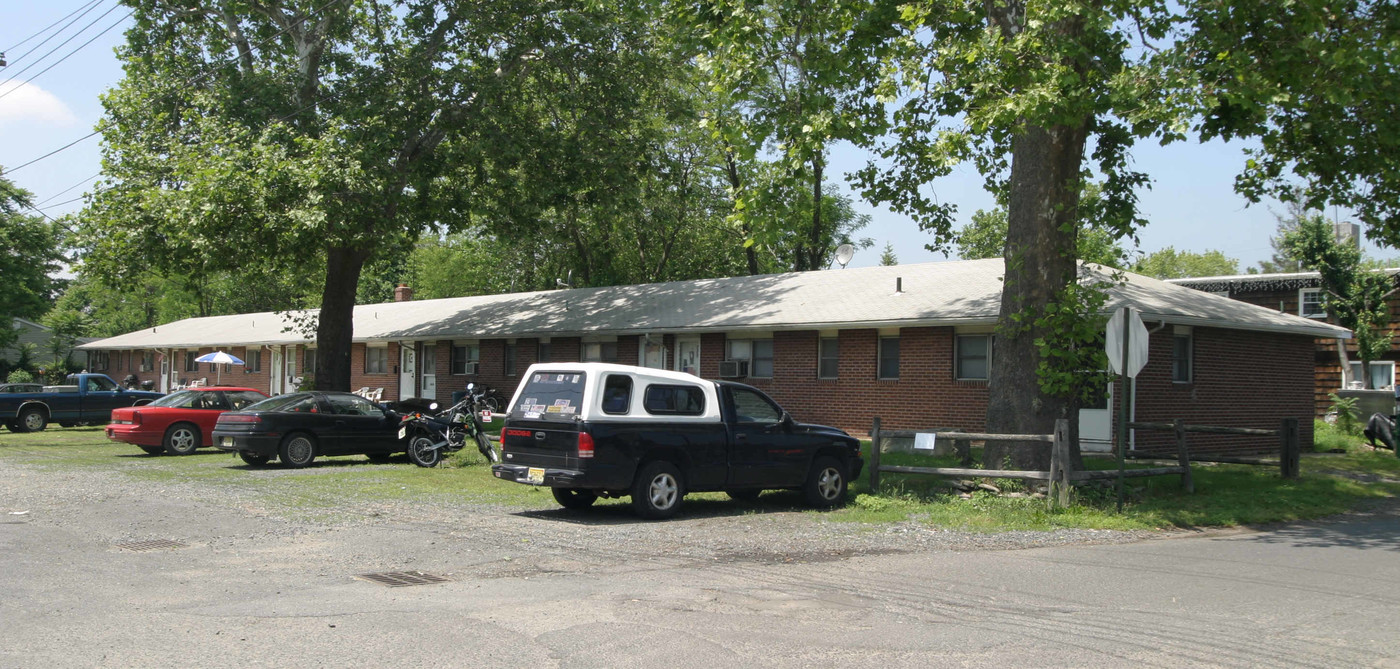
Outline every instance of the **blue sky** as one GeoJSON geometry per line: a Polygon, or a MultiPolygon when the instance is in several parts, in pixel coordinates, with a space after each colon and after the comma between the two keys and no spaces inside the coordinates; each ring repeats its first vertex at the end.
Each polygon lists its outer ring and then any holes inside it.
{"type": "MultiPolygon", "coordinates": [[[[100,138],[96,136],[10,175],[7,171],[91,133],[102,116],[99,95],[119,81],[122,73],[115,55],[129,18],[25,86],[22,82],[113,24],[129,10],[121,6],[46,59],[43,54],[117,4],[115,0],[102,0],[65,32],[21,60],[15,60],[44,37],[10,49],[15,44],[87,4],[89,0],[59,0],[49,3],[0,0],[0,47],[11,64],[0,72],[0,161],[8,177],[31,192],[51,217],[80,209],[82,201],[54,206],[88,191],[100,169],[100,138]],[[59,192],[79,184],[83,185],[63,195],[59,192]],[[32,64],[30,71],[19,74],[21,69],[32,64]]],[[[1233,178],[1243,164],[1243,142],[1178,143],[1163,148],[1148,141],[1134,151],[1135,168],[1153,175],[1153,189],[1141,193],[1140,208],[1149,225],[1140,232],[1141,250],[1148,253],[1168,246],[1193,251],[1215,249],[1241,261],[1241,270],[1271,256],[1269,238],[1277,226],[1273,211],[1284,211],[1278,203],[1249,204],[1232,190],[1233,178]]],[[[941,260],[943,256],[923,249],[930,237],[904,216],[858,201],[858,209],[872,216],[872,224],[859,234],[875,239],[875,247],[858,252],[850,266],[876,265],[883,244],[892,242],[901,264],[941,260]]],[[[960,225],[978,209],[992,207],[992,198],[983,190],[981,177],[969,166],[931,184],[941,200],[958,204],[960,225]]],[[[863,166],[869,156],[852,146],[837,146],[830,159],[834,171],[845,173],[863,166]]],[[[1368,252],[1385,258],[1395,254],[1368,245],[1368,252]]],[[[1326,212],[1346,219],[1349,212],[1326,212]]]]}

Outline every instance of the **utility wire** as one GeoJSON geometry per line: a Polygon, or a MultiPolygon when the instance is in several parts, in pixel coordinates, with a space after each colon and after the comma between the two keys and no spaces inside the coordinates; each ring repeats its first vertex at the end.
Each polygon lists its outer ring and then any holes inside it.
{"type": "Polygon", "coordinates": [[[91,22],[46,53],[37,60],[10,76],[11,79],[19,77],[35,65],[41,63],[51,55],[76,38],[99,21],[114,11],[120,8],[120,4],[114,6],[91,22]]]}
{"type": "Polygon", "coordinates": [[[82,11],[80,15],[67,25],[24,53],[10,61],[9,65],[16,63],[64,31],[72,24],[91,11],[102,1],[100,0],[91,0],[89,2],[68,15],[9,48],[4,51],[6,52],[10,51],[18,47],[53,28],[57,24],[82,11]]]}
{"type": "MultiPolygon", "coordinates": [[[[6,176],[18,170],[48,158],[102,132],[100,128],[62,147],[15,167],[0,172],[0,176],[6,176]]],[[[288,32],[292,27],[300,24],[311,18],[313,14],[334,4],[349,1],[347,0],[328,0],[299,19],[271,36],[255,44],[260,48],[288,32]]],[[[186,87],[193,87],[201,79],[212,75],[214,70],[210,70],[203,74],[199,75],[184,83],[186,87]]],[[[235,55],[221,63],[226,64],[239,57],[235,55]]],[[[302,108],[303,110],[316,102],[314,100],[302,108]]]]}
{"type": "Polygon", "coordinates": [[[101,171],[89,177],[85,178],[71,186],[62,190],[46,199],[37,203],[36,206],[42,205],[79,187],[89,183],[101,175],[101,171]]]}
{"type": "Polygon", "coordinates": [[[28,84],[67,59],[122,23],[134,13],[134,9],[122,17],[116,22],[93,37],[44,69],[7,91],[0,93],[0,100],[11,94],[19,90],[28,84]]]}

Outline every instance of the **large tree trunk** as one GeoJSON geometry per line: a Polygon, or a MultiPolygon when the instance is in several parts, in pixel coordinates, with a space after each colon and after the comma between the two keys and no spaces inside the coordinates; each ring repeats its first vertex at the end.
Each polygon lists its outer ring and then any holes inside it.
{"type": "Polygon", "coordinates": [[[356,289],[363,265],[368,256],[367,251],[343,246],[332,246],[327,248],[327,268],[317,329],[318,364],[315,379],[315,389],[349,391],[351,384],[351,360],[356,289]]]}
{"type": "MultiPolygon", "coordinates": [[[[1034,342],[1044,333],[1034,322],[1060,290],[1076,278],[1077,210],[1080,174],[1088,122],[1072,126],[1026,127],[1013,140],[1009,194],[1005,278],[990,373],[986,428],[989,433],[1018,434],[1051,434],[1055,419],[1068,416],[1068,401],[1041,394],[1035,373],[1042,361],[1034,342]]],[[[1039,443],[993,442],[984,451],[985,467],[1048,470],[1051,450],[1039,443]]]]}

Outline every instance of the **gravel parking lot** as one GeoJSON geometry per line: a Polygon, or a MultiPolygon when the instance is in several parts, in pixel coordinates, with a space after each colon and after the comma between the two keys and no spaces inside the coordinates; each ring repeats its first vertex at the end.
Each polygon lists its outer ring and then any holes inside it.
{"type": "MultiPolygon", "coordinates": [[[[321,507],[289,506],[262,486],[209,485],[196,476],[143,479],[127,473],[144,460],[136,456],[115,466],[53,468],[1,458],[0,553],[7,556],[0,616],[7,622],[0,651],[2,666],[573,666],[714,665],[809,666],[818,662],[881,667],[1013,662],[1033,651],[1040,664],[1078,666],[1193,658],[1205,664],[1246,665],[1264,656],[1230,646],[1256,634],[1226,609],[1184,616],[1171,596],[1151,589],[1107,607],[1077,596],[1089,577],[1016,563],[1057,550],[1127,550],[1187,542],[1142,541],[1144,533],[1079,530],[982,535],[938,530],[911,523],[873,526],[832,521],[818,513],[701,501],[673,522],[640,522],[620,503],[581,513],[556,509],[546,491],[534,507],[470,504],[447,499],[367,500],[350,495],[321,507]],[[1123,618],[1155,618],[1159,606],[1173,611],[1169,626],[1153,631],[1153,641],[1130,642],[1113,631],[1123,618]],[[420,572],[446,578],[438,584],[393,589],[356,577],[373,572],[420,572]],[[1181,654],[1196,630],[1217,634],[1214,655],[1181,654]],[[1063,581],[1075,579],[1075,592],[1049,598],[1037,590],[1063,581]],[[180,545],[140,552],[122,544],[150,540],[176,541],[180,545]]],[[[1275,651],[1298,667],[1322,658],[1312,645],[1292,639],[1275,651]]],[[[1388,641],[1357,639],[1335,659],[1387,647],[1388,641]]],[[[285,469],[244,471],[248,477],[286,477],[285,469]]],[[[1361,606],[1391,606],[1385,598],[1361,606]]]]}

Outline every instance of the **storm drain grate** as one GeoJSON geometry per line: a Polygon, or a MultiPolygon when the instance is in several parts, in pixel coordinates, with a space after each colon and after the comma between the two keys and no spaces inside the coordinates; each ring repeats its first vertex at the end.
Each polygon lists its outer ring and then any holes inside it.
{"type": "Polygon", "coordinates": [[[436,575],[414,571],[412,572],[393,572],[371,573],[356,575],[356,578],[380,584],[389,587],[402,587],[450,582],[448,578],[436,575]]]}
{"type": "Polygon", "coordinates": [[[177,541],[163,539],[123,542],[119,542],[115,544],[118,548],[129,551],[136,552],[142,552],[169,549],[185,548],[188,545],[177,541]]]}

